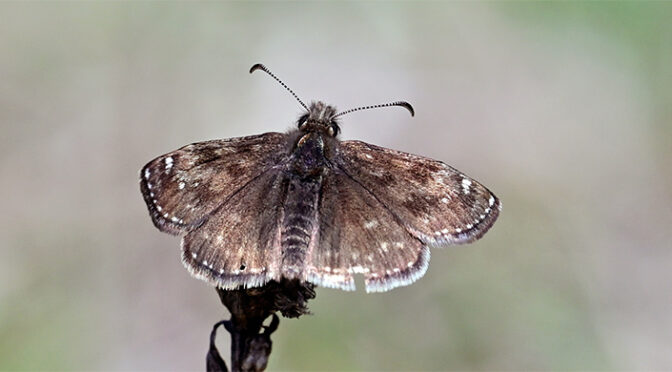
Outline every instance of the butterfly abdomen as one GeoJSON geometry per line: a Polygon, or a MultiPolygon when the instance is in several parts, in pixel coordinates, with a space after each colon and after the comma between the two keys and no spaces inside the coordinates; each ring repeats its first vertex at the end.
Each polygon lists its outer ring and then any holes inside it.
{"type": "Polygon", "coordinates": [[[289,278],[299,277],[303,273],[311,241],[317,229],[317,207],[321,182],[320,178],[303,179],[297,176],[292,176],[289,182],[284,208],[284,215],[281,232],[281,242],[282,260],[281,271],[283,276],[289,278]]]}

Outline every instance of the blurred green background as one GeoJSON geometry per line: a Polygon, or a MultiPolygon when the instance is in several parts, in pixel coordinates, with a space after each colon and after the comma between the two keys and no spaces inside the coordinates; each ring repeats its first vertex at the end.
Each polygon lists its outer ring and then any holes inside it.
{"type": "MultiPolygon", "coordinates": [[[[190,277],[180,262],[179,239],[159,232],[151,223],[138,187],[138,169],[152,158],[191,142],[284,130],[301,114],[301,107],[268,76],[246,73],[253,63],[264,62],[305,100],[322,99],[343,109],[404,98],[415,106],[416,118],[399,109],[366,111],[343,118],[343,136],[443,160],[485,184],[503,200],[504,209],[493,229],[474,245],[434,250],[427,275],[413,285],[382,294],[355,293],[320,288],[310,307],[315,315],[282,322],[275,336],[270,370],[525,370],[672,369],[672,164],[672,4],[663,2],[477,3],[312,3],[4,2],[0,4],[0,190],[0,369],[202,370],[211,324],[228,316],[211,287],[190,277]]],[[[228,341],[224,333],[220,346],[228,356],[228,341]]]]}

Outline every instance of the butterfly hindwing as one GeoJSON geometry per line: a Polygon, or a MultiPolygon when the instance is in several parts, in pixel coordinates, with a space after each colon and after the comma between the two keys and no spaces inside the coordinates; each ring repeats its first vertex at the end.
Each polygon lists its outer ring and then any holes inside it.
{"type": "Polygon", "coordinates": [[[207,221],[184,236],[182,242],[182,256],[185,266],[196,276],[222,288],[229,289],[240,286],[249,287],[261,286],[272,279],[279,279],[281,256],[280,246],[283,205],[287,190],[287,181],[280,167],[269,170],[248,183],[217,209],[207,221]]]}
{"type": "Polygon", "coordinates": [[[323,179],[319,212],[320,225],[317,244],[310,256],[311,260],[307,264],[307,280],[321,286],[355,290],[353,274],[364,274],[367,292],[384,291],[402,285],[408,284],[424,274],[428,264],[429,252],[425,245],[406,230],[396,216],[369,191],[336,167],[327,171],[323,179]]]}
{"type": "Polygon", "coordinates": [[[279,133],[267,133],[261,135],[209,141],[191,144],[156,158],[143,167],[140,174],[141,190],[154,224],[162,231],[174,234],[184,233],[204,222],[212,212],[236,192],[253,179],[282,161],[287,155],[287,135],[279,133]]]}
{"type": "Polygon", "coordinates": [[[501,205],[497,197],[481,184],[442,162],[357,141],[343,141],[339,146],[338,167],[369,191],[399,219],[404,228],[427,245],[461,244],[471,242],[481,237],[492,225],[498,216],[501,205]]]}

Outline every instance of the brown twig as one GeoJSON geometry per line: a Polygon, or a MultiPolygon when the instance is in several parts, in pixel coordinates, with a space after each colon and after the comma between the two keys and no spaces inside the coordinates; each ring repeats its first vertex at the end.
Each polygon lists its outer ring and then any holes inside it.
{"type": "Polygon", "coordinates": [[[215,344],[216,330],[222,324],[231,335],[231,370],[235,372],[242,371],[262,371],[266,368],[272,347],[271,335],[277,328],[279,324],[279,318],[275,312],[280,312],[284,317],[293,318],[309,313],[307,306],[307,301],[315,297],[314,285],[296,280],[283,280],[279,282],[272,281],[262,287],[256,288],[227,290],[217,289],[220,298],[231,314],[231,320],[216,323],[211,333],[210,348],[206,359],[207,371],[228,371],[225,363],[216,348],[215,344]],[[268,326],[264,326],[264,321],[269,317],[273,318],[268,326]]]}

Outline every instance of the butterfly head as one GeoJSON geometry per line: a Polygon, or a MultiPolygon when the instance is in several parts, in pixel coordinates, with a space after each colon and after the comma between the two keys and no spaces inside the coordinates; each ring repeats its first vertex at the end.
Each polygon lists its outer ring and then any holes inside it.
{"type": "Polygon", "coordinates": [[[334,117],[337,113],[335,108],[322,102],[312,102],[308,108],[308,112],[301,116],[297,122],[298,128],[304,132],[319,132],[324,133],[331,137],[336,137],[340,131],[340,129],[334,117]]]}

